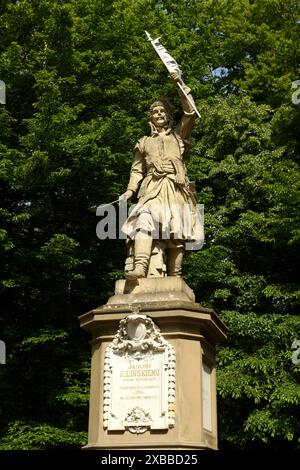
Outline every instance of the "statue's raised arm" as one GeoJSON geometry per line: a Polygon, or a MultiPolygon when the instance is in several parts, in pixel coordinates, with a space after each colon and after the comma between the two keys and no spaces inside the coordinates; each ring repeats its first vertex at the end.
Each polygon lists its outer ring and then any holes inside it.
{"type": "Polygon", "coordinates": [[[179,135],[185,144],[185,156],[191,146],[190,139],[194,122],[197,117],[197,111],[194,100],[191,93],[191,89],[185,84],[181,76],[176,72],[171,72],[170,77],[177,85],[179,84],[178,92],[180,97],[182,106],[183,114],[181,119],[177,125],[175,131],[177,135],[179,135]]]}

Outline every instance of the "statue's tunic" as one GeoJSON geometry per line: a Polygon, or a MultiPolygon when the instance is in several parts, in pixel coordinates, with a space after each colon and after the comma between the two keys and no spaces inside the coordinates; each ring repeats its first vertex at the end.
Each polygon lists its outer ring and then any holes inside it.
{"type": "Polygon", "coordinates": [[[132,165],[130,180],[127,189],[137,193],[140,184],[138,195],[138,203],[132,211],[122,229],[129,238],[134,239],[137,230],[152,232],[153,238],[174,239],[199,243],[203,243],[203,228],[197,208],[195,197],[191,190],[184,161],[184,154],[189,144],[188,140],[195,117],[194,112],[185,104],[183,117],[175,130],[170,128],[165,131],[159,133],[154,129],[151,135],[142,137],[134,147],[134,161],[132,165]]]}

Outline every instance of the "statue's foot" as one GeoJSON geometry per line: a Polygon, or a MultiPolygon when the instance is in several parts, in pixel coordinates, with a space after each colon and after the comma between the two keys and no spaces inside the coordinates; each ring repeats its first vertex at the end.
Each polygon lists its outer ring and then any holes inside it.
{"type": "Polygon", "coordinates": [[[127,272],[126,271],[125,276],[127,280],[133,280],[131,281],[138,279],[138,278],[142,278],[146,277],[145,275],[145,271],[142,267],[138,267],[131,271],[127,272]]]}

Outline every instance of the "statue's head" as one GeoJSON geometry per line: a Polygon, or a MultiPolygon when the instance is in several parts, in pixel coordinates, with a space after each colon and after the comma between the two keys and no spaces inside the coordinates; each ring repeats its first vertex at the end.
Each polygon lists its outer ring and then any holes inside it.
{"type": "Polygon", "coordinates": [[[167,99],[161,99],[156,101],[150,106],[149,115],[151,124],[155,126],[155,128],[162,127],[167,128],[171,126],[172,115],[173,109],[172,105],[169,103],[167,99]]]}

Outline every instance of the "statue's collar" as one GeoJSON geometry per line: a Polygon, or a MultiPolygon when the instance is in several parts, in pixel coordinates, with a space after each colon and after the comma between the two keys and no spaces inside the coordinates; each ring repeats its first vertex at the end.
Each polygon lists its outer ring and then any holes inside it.
{"type": "Polygon", "coordinates": [[[155,137],[160,135],[165,136],[163,135],[168,135],[172,132],[172,128],[168,128],[165,132],[161,133],[160,134],[154,126],[151,129],[151,137],[155,137]]]}

